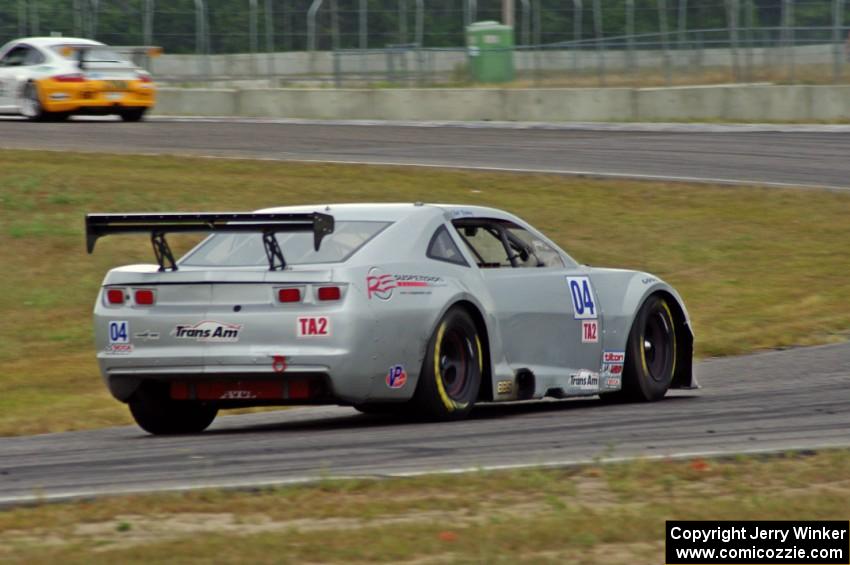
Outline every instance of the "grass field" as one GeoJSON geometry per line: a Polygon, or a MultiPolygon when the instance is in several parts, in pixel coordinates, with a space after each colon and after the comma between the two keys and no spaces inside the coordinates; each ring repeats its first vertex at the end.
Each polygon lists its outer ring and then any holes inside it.
{"type": "Polygon", "coordinates": [[[0,313],[0,435],[26,434],[129,423],[126,408],[109,398],[100,381],[94,358],[90,321],[92,304],[102,277],[111,266],[154,260],[146,237],[110,238],[99,243],[94,256],[85,255],[82,216],[89,211],[249,210],[267,206],[317,202],[390,201],[429,201],[493,205],[513,211],[543,230],[583,263],[649,270],[678,287],[688,305],[695,325],[697,356],[730,355],[759,349],[847,340],[850,323],[850,281],[846,268],[850,237],[850,193],[591,180],[571,177],[376,167],[14,151],[0,151],[0,313]]]}
{"type": "Polygon", "coordinates": [[[649,461],[556,470],[530,470],[373,481],[326,482],[314,485],[242,492],[198,491],[189,493],[107,498],[75,503],[51,504],[0,511],[0,561],[16,563],[385,563],[595,563],[616,564],[663,563],[665,520],[846,520],[850,501],[850,451],[826,451],[816,454],[792,454],[762,458],[740,457],[731,460],[649,461]]]}

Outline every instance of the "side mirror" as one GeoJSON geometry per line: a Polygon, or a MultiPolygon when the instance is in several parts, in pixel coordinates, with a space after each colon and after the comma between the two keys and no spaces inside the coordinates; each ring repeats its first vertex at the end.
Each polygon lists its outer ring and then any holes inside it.
{"type": "Polygon", "coordinates": [[[85,70],[85,60],[84,58],[85,54],[85,50],[81,49],[76,49],[76,59],[77,65],[80,70],[85,70]]]}
{"type": "Polygon", "coordinates": [[[478,229],[477,227],[473,226],[467,226],[465,227],[464,228],[464,235],[468,237],[472,237],[476,236],[478,229]]]}

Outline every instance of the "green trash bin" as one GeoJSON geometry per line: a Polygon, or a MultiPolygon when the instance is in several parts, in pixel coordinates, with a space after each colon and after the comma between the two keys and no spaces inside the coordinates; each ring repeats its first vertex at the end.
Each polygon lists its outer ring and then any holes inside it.
{"type": "Polygon", "coordinates": [[[484,82],[493,83],[510,81],[514,79],[514,35],[512,26],[503,25],[495,21],[484,21],[471,24],[466,29],[468,61],[472,78],[477,82],[484,82]]]}

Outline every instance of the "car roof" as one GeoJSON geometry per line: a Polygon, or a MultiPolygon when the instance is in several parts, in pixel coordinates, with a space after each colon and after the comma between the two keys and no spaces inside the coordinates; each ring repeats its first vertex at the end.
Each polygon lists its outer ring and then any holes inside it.
{"type": "Polygon", "coordinates": [[[55,37],[52,36],[48,37],[27,37],[14,40],[12,43],[24,43],[32,46],[41,47],[51,47],[57,45],[65,45],[69,44],[76,45],[82,45],[103,46],[103,43],[88,39],[72,37],[65,37],[61,36],[55,37]]]}
{"type": "Polygon", "coordinates": [[[302,213],[321,212],[329,214],[339,221],[398,221],[414,216],[423,215],[444,216],[448,219],[467,217],[480,217],[497,218],[515,221],[519,219],[504,211],[489,207],[447,204],[430,204],[418,202],[416,203],[347,203],[307,205],[276,207],[257,210],[257,212],[274,213],[302,213]]]}

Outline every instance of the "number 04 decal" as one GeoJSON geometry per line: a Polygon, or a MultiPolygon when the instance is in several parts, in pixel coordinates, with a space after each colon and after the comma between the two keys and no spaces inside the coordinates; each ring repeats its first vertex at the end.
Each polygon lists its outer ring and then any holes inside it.
{"type": "Polygon", "coordinates": [[[598,319],[597,307],[594,300],[594,295],[591,282],[588,276],[578,276],[574,277],[568,276],[566,278],[572,300],[574,319],[598,319]]]}

